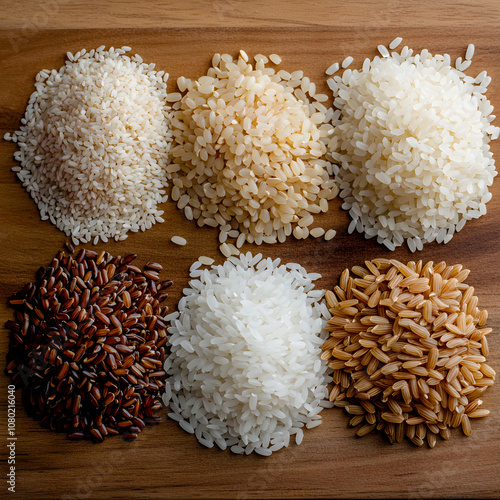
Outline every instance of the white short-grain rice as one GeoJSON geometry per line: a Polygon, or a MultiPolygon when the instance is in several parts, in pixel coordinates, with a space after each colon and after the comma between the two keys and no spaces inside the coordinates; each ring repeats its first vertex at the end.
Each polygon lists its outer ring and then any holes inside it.
{"type": "Polygon", "coordinates": [[[68,53],[68,60],[60,70],[42,70],[36,77],[35,90],[31,96],[19,131],[4,138],[16,142],[19,148],[13,156],[22,165],[12,168],[38,206],[42,220],[49,220],[76,243],[110,239],[123,240],[129,231],[135,232],[149,229],[154,223],[163,221],[157,205],[166,201],[165,188],[167,184],[166,167],[171,140],[166,99],[166,81],[169,75],[154,70],[154,65],[143,63],[140,56],[126,56],[129,47],[106,50],[103,46],[89,52],[83,50],[74,55],[68,53]]]}
{"type": "Polygon", "coordinates": [[[187,244],[187,240],[185,238],[176,235],[171,238],[171,242],[175,244],[180,246],[184,246],[187,244]]]}
{"type": "Polygon", "coordinates": [[[330,229],[326,231],[324,238],[327,242],[328,241],[334,238],[336,234],[336,231],[332,229],[330,229]]]}
{"type": "Polygon", "coordinates": [[[324,229],[320,227],[317,227],[310,230],[310,235],[315,238],[317,238],[322,236],[325,234],[325,230],[324,229]]]}
{"type": "MultiPolygon", "coordinates": [[[[491,125],[493,107],[484,95],[490,79],[484,71],[474,78],[459,72],[468,67],[470,61],[457,60],[457,69],[451,67],[450,55],[432,56],[425,50],[413,56],[413,51],[407,47],[391,55],[379,45],[379,50],[384,57],[365,61],[362,70],[348,70],[327,80],[334,95],[334,105],[341,111],[331,119],[335,128],[328,146],[333,161],[344,209],[349,211],[352,221],[347,232],[364,232],[366,238],[376,237],[378,241],[392,251],[406,240],[411,251],[421,250],[425,242],[447,243],[466,221],[477,218],[486,213],[486,203],[492,198],[488,189],[497,173],[488,142],[498,137],[500,128],[491,125]]],[[[465,59],[473,56],[473,46],[469,45],[465,59]]],[[[390,44],[391,48],[400,43],[399,37],[390,44]]]]}
{"type": "Polygon", "coordinates": [[[276,54],[271,54],[269,57],[270,61],[275,64],[278,65],[282,62],[282,60],[280,56],[276,54]]]}

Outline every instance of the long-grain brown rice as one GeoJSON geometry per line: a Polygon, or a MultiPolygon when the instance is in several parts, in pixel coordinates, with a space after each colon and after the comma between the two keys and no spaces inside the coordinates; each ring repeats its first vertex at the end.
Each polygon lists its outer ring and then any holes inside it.
{"type": "Polygon", "coordinates": [[[488,314],[477,307],[478,301],[473,289],[464,282],[470,272],[461,265],[448,266],[443,262],[409,262],[406,266],[399,261],[381,258],[365,262],[365,266],[356,266],[342,273],[338,285],[324,295],[332,317],[327,326],[330,336],[323,345],[322,359],[329,359],[329,367],[333,369],[329,400],[339,407],[344,407],[349,414],[364,416],[351,421],[351,425],[358,424],[357,436],[363,436],[375,429],[384,431],[390,442],[401,442],[404,436],[420,447],[426,439],[431,448],[435,446],[438,433],[445,439],[449,439],[449,428],[461,426],[465,435],[471,434],[470,419],[487,416],[489,411],[481,408],[482,402],[480,398],[495,379],[495,371],[486,362],[482,348],[491,329],[483,327],[488,314]]]}

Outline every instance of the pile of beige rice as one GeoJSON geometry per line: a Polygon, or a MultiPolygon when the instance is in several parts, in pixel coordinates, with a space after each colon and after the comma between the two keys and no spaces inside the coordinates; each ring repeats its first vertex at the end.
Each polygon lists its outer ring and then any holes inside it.
{"type": "MultiPolygon", "coordinates": [[[[237,252],[245,241],[258,244],[282,242],[293,233],[296,238],[306,238],[310,233],[315,215],[328,210],[328,201],[336,196],[338,189],[331,177],[332,165],[324,159],[327,141],[334,128],[328,123],[334,113],[323,104],[327,99],[326,95],[316,93],[316,86],[300,71],[290,72],[267,66],[268,58],[262,55],[255,56],[255,65],[251,65],[245,52],[241,51],[236,60],[228,54],[215,54],[208,74],[195,81],[180,77],[178,100],[173,107],[172,129],[174,142],[170,153],[171,163],[167,170],[173,185],[171,195],[188,220],[196,219],[199,226],[219,227],[221,248],[226,255],[237,252]],[[225,243],[228,238],[236,239],[235,245],[225,243]]],[[[321,237],[326,231],[320,228],[312,234],[321,237]]],[[[280,58],[274,54],[269,57],[275,63],[280,63],[280,58]]]]}

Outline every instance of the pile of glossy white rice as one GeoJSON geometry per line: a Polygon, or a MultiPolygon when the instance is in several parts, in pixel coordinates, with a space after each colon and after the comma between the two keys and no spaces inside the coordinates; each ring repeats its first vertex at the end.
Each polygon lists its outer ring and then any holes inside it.
{"type": "MultiPolygon", "coordinates": [[[[432,55],[426,50],[414,55],[412,50],[405,46],[399,54],[379,45],[380,57],[366,59],[361,70],[346,69],[341,76],[334,76],[327,82],[335,97],[334,104],[338,109],[333,120],[336,129],[328,147],[337,166],[336,177],[345,208],[353,219],[348,230],[363,232],[367,238],[374,237],[392,251],[406,240],[410,250],[421,250],[425,242],[447,243],[471,219],[477,218],[486,213],[486,204],[491,198],[488,188],[496,174],[494,162],[488,143],[498,137],[499,129],[491,124],[493,108],[484,95],[490,79],[484,70],[476,77],[466,76],[463,72],[470,64],[474,49],[470,44],[464,61],[457,59],[455,68],[451,66],[450,55],[432,55]]],[[[335,62],[326,73],[331,75],[341,67],[335,62]]],[[[402,40],[398,37],[388,47],[393,50],[402,40]]],[[[341,66],[345,69],[353,60],[348,57],[341,66]]]]}
{"type": "Polygon", "coordinates": [[[210,448],[216,445],[222,449],[230,448],[232,452],[249,454],[253,451],[266,456],[290,444],[291,435],[299,445],[303,437],[303,428],[313,428],[321,423],[320,412],[324,406],[329,406],[326,378],[327,365],[321,358],[321,346],[325,338],[323,327],[329,312],[322,298],[324,291],[314,290],[313,281],[321,275],[308,273],[300,264],[280,265],[280,261],[248,253],[230,258],[222,265],[201,269],[199,260],[191,268],[191,280],[178,307],[178,312],[166,318],[171,320],[169,343],[171,354],[164,364],[168,375],[164,403],[170,407],[170,417],[189,433],[194,433],[201,444],[210,448]]]}
{"type": "Polygon", "coordinates": [[[20,129],[12,135],[6,134],[5,139],[17,142],[19,149],[13,157],[21,163],[13,169],[38,206],[42,220],[49,220],[73,239],[73,243],[126,238],[128,231],[148,230],[155,222],[163,222],[162,213],[156,206],[165,200],[167,154],[172,140],[169,127],[166,85],[168,73],[154,71],[154,64],[145,64],[138,55],[129,58],[126,54],[131,48],[105,50],[103,46],[88,53],[84,50],[74,55],[68,53],[68,60],[60,70],[43,70],[36,77],[35,92],[31,95],[20,129]]]}

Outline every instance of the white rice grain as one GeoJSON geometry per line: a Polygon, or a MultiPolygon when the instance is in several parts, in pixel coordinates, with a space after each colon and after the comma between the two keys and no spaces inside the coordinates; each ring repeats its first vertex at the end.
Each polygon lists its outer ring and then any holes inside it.
{"type": "Polygon", "coordinates": [[[465,58],[468,62],[469,61],[471,60],[473,56],[475,51],[475,47],[474,44],[469,44],[469,45],[466,52],[465,58]]]}
{"type": "Polygon", "coordinates": [[[326,231],[324,238],[327,241],[331,240],[336,235],[336,231],[332,229],[330,229],[326,231]]]}
{"type": "Polygon", "coordinates": [[[199,262],[203,265],[212,265],[214,261],[215,260],[211,258],[206,256],[200,256],[198,259],[199,262]]]}
{"type": "Polygon", "coordinates": [[[398,47],[401,43],[403,39],[400,37],[396,37],[389,45],[389,49],[393,50],[398,47]]]}
{"type": "Polygon", "coordinates": [[[378,47],[377,47],[379,52],[382,56],[383,57],[388,57],[390,54],[387,48],[383,45],[378,45],[378,47]]]}
{"type": "Polygon", "coordinates": [[[325,230],[322,228],[318,227],[310,230],[310,235],[315,238],[317,238],[322,236],[325,234],[325,230]]]}
{"type": "Polygon", "coordinates": [[[187,244],[187,240],[184,238],[180,236],[173,236],[170,241],[175,244],[180,246],[184,246],[187,244]]]}
{"type": "Polygon", "coordinates": [[[343,60],[343,61],[341,65],[342,68],[344,69],[348,68],[353,61],[353,57],[349,56],[343,60]]]}
{"type": "Polygon", "coordinates": [[[340,68],[339,63],[335,62],[326,70],[326,75],[328,75],[330,76],[336,73],[339,69],[340,68]]]}
{"type": "Polygon", "coordinates": [[[148,230],[154,223],[163,221],[157,205],[166,201],[167,174],[165,169],[172,136],[169,127],[165,74],[154,71],[154,65],[144,64],[139,56],[127,56],[128,47],[106,51],[103,46],[89,52],[83,50],[74,55],[68,54],[68,60],[60,70],[43,70],[36,77],[35,90],[31,96],[20,129],[4,139],[15,141],[19,148],[13,156],[23,166],[16,174],[37,205],[42,220],[49,220],[76,243],[126,239],[128,231],[148,230]]]}
{"type": "Polygon", "coordinates": [[[270,61],[276,65],[279,65],[282,61],[281,57],[279,55],[275,54],[271,54],[269,57],[270,61]]]}
{"type": "Polygon", "coordinates": [[[280,261],[248,253],[227,260],[221,265],[211,267],[198,276],[199,268],[191,273],[192,280],[178,306],[180,315],[172,319],[168,341],[170,352],[164,367],[169,376],[170,418],[176,420],[183,429],[191,433],[204,445],[214,443],[221,449],[230,448],[232,452],[267,456],[289,445],[291,434],[295,435],[295,444],[300,444],[303,437],[302,425],[312,429],[322,423],[319,415],[328,396],[326,380],[327,363],[319,358],[326,333],[323,329],[326,323],[320,301],[324,291],[314,290],[313,283],[321,275],[308,273],[298,264],[280,265],[280,261]]]}
{"type": "MultiPolygon", "coordinates": [[[[488,142],[498,136],[500,129],[491,125],[493,108],[485,96],[488,77],[484,71],[474,78],[461,73],[469,66],[474,49],[472,44],[467,48],[466,60],[456,59],[457,69],[452,68],[449,54],[431,56],[426,49],[413,57],[411,48],[404,47],[399,54],[390,55],[384,46],[378,46],[382,56],[364,62],[362,70],[348,70],[341,76],[335,76],[327,82],[334,95],[334,105],[342,115],[331,118],[335,128],[329,143],[331,160],[336,163],[335,176],[343,202],[342,206],[352,217],[347,233],[363,232],[366,238],[374,237],[391,251],[406,241],[412,252],[420,250],[429,242],[447,243],[465,223],[486,213],[486,204],[491,197],[488,189],[497,173],[488,142]]],[[[399,37],[390,44],[391,49],[401,42],[399,37]]]]}

